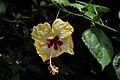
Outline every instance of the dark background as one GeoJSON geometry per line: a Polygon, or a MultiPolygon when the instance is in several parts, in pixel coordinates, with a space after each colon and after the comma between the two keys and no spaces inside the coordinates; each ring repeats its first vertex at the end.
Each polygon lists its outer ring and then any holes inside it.
{"type": "MultiPolygon", "coordinates": [[[[2,13],[0,13],[0,49],[0,80],[118,80],[112,65],[112,61],[108,66],[107,64],[106,68],[102,71],[100,64],[97,61],[91,54],[88,49],[84,44],[81,39],[81,36],[84,31],[90,27],[91,23],[87,20],[83,18],[71,15],[65,17],[61,17],[68,14],[60,11],[59,17],[64,21],[68,21],[74,28],[73,38],[74,46],[74,51],[75,55],[72,56],[67,53],[64,54],[58,57],[53,59],[54,64],[58,66],[60,71],[57,75],[54,76],[49,73],[48,66],[47,62],[43,63],[42,59],[40,58],[36,52],[34,45],[34,40],[31,39],[31,33],[33,26],[38,24],[39,23],[50,22],[48,23],[52,24],[54,20],[59,9],[54,5],[51,4],[50,0],[43,0],[45,1],[40,0],[36,0],[37,4],[32,0],[0,0],[0,2],[1,2],[5,4],[6,11],[2,13]],[[16,16],[19,12],[22,16],[26,16],[30,18],[17,18],[13,16],[13,12],[16,16]]],[[[92,4],[93,3],[111,8],[109,12],[103,14],[102,17],[103,21],[109,26],[119,31],[119,24],[118,13],[120,9],[119,7],[120,7],[118,0],[93,0],[92,4]]],[[[111,41],[113,45],[114,51],[114,56],[119,53],[120,45],[119,38],[120,40],[119,32],[117,33],[107,29],[98,25],[96,25],[96,26],[104,31],[111,41]]],[[[82,1],[89,2],[88,0],[84,0],[82,1]]],[[[73,2],[75,1],[71,0],[69,1],[73,2]]]]}

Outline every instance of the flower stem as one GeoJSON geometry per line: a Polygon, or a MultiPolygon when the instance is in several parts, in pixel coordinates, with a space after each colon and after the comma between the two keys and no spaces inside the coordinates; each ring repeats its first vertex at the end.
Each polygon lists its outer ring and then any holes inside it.
{"type": "Polygon", "coordinates": [[[56,19],[57,19],[61,10],[59,8],[58,14],[57,12],[56,19]]]}

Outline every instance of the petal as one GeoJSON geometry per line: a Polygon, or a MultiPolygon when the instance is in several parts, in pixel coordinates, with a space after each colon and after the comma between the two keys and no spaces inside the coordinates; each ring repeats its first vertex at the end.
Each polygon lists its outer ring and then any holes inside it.
{"type": "Polygon", "coordinates": [[[46,22],[43,24],[38,24],[38,25],[33,27],[33,30],[31,34],[33,39],[36,40],[42,41],[42,42],[46,41],[47,37],[50,35],[51,29],[50,24],[46,22]]]}
{"type": "Polygon", "coordinates": [[[36,50],[37,52],[42,59],[43,61],[44,62],[50,58],[50,49],[48,49],[45,45],[43,46],[42,44],[42,47],[40,41],[35,41],[34,46],[35,44],[36,50]]]}
{"type": "Polygon", "coordinates": [[[51,29],[50,24],[46,22],[47,23],[42,24],[38,24],[38,25],[33,27],[32,36],[32,37],[35,41],[34,46],[35,44],[36,50],[37,52],[42,59],[44,61],[48,60],[50,56],[50,50],[49,52],[50,48],[49,50],[47,44],[47,40],[48,36],[50,36],[51,29]]]}
{"type": "Polygon", "coordinates": [[[73,28],[68,22],[64,22],[60,19],[56,19],[53,23],[52,28],[52,32],[53,36],[59,35],[58,36],[61,38],[63,38],[67,37],[72,34],[73,30],[73,28]]]}
{"type": "Polygon", "coordinates": [[[65,52],[66,52],[72,55],[74,54],[73,47],[73,42],[71,34],[70,36],[69,36],[66,38],[62,39],[63,43],[62,45],[58,47],[58,50],[53,50],[52,53],[52,57],[57,57],[65,52]]]}
{"type": "Polygon", "coordinates": [[[65,43],[61,46],[60,46],[63,51],[71,54],[72,56],[74,54],[73,47],[73,42],[71,34],[70,37],[69,35],[66,39],[65,37],[62,41],[65,43]]]}
{"type": "Polygon", "coordinates": [[[58,46],[58,50],[52,50],[52,58],[57,57],[65,52],[59,47],[58,46]]]}

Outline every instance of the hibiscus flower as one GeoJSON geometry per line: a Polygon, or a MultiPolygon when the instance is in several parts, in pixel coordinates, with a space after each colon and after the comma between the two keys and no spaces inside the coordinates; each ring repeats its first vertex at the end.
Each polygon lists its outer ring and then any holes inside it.
{"type": "Polygon", "coordinates": [[[66,52],[72,55],[74,54],[73,49],[72,33],[74,30],[72,26],[67,22],[65,22],[60,19],[56,19],[53,23],[51,28],[50,25],[50,24],[46,22],[43,24],[41,24],[41,23],[36,26],[33,27],[33,30],[31,36],[32,34],[32,37],[35,41],[34,46],[35,44],[36,50],[37,52],[44,62],[49,59],[50,59],[50,65],[53,70],[53,68],[51,64],[51,58],[56,57],[57,57],[65,52],[66,52]]]}

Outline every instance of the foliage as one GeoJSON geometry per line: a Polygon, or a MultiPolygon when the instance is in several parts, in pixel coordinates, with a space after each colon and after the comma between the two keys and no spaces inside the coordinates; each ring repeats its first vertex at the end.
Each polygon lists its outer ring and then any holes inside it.
{"type": "Polygon", "coordinates": [[[6,11],[6,7],[4,3],[3,2],[2,0],[0,3],[0,15],[4,14],[6,11]]]}
{"type": "Polygon", "coordinates": [[[117,75],[119,80],[120,80],[120,54],[117,54],[114,59],[113,62],[113,66],[115,70],[116,74],[117,75]]]}
{"type": "Polygon", "coordinates": [[[120,10],[118,14],[119,20],[120,18],[120,10]]]}
{"type": "Polygon", "coordinates": [[[101,64],[103,70],[105,67],[105,66],[109,64],[113,55],[113,49],[112,45],[110,41],[102,30],[95,28],[91,28],[87,30],[83,33],[82,38],[85,43],[91,52],[93,56],[97,59],[100,64],[101,64]]]}
{"type": "MultiPolygon", "coordinates": [[[[120,35],[120,28],[118,27],[120,24],[118,20],[120,19],[120,11],[115,8],[115,6],[112,7],[106,4],[103,0],[101,1],[96,1],[90,0],[92,1],[72,0],[19,0],[15,1],[11,0],[0,0],[0,80],[56,80],[110,80],[120,80],[120,65],[119,67],[120,59],[119,61],[120,54],[116,54],[120,52],[120,35]],[[50,74],[48,69],[49,65],[48,66],[48,61],[44,62],[42,60],[36,52],[36,50],[34,46],[34,41],[31,37],[32,28],[39,23],[49,22],[51,25],[56,18],[60,18],[65,21],[67,21],[72,25],[74,29],[74,33],[72,35],[73,40],[74,44],[74,51],[75,55],[70,55],[66,54],[66,53],[52,59],[53,64],[57,65],[58,68],[59,66],[59,72],[58,74],[54,76],[50,74]],[[114,15],[118,15],[117,17],[114,15]]],[[[109,2],[112,6],[114,3],[109,2]]],[[[118,3],[117,1],[114,2],[118,3]]]]}

